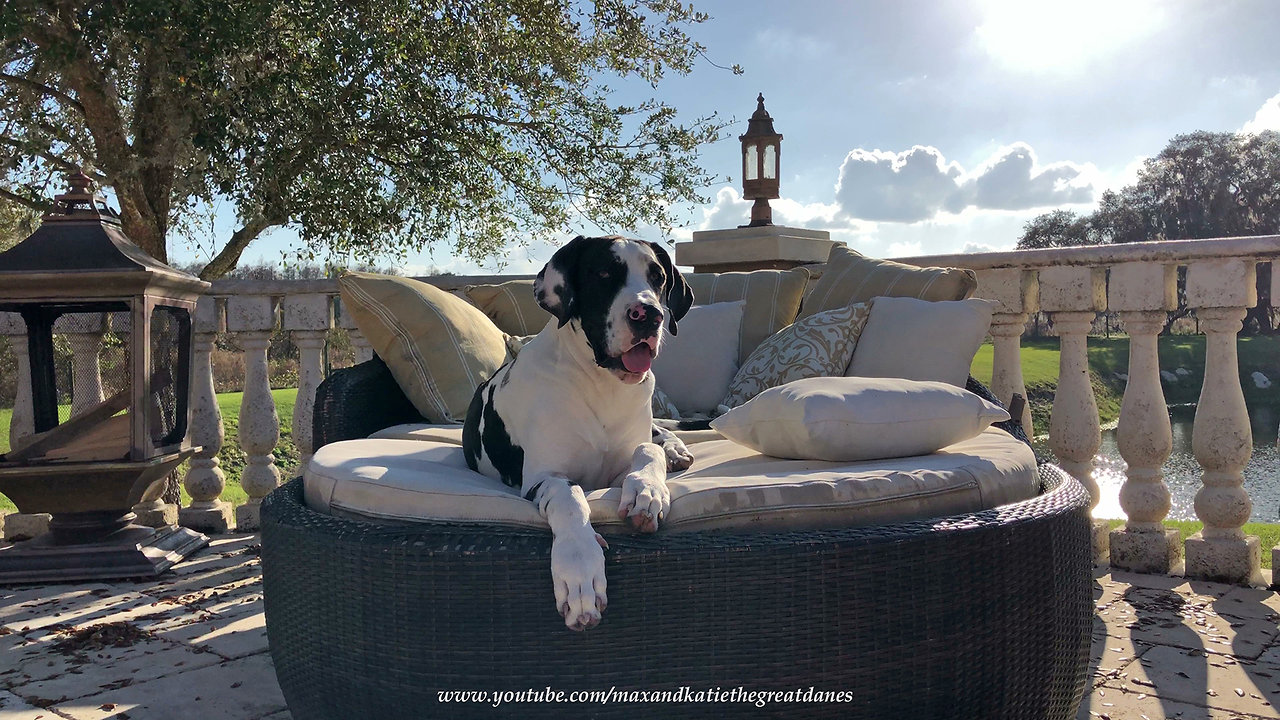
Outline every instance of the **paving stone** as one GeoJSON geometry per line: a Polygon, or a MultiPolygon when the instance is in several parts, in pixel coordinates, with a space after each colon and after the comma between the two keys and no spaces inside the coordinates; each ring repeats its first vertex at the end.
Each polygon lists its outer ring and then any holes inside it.
{"type": "Polygon", "coordinates": [[[1221,614],[1236,617],[1265,619],[1274,623],[1280,623],[1280,594],[1275,591],[1252,588],[1236,587],[1215,602],[1214,607],[1221,614]]]}
{"type": "Polygon", "coordinates": [[[25,659],[19,666],[11,688],[15,693],[28,698],[36,697],[54,700],[74,699],[103,692],[103,688],[142,682],[191,669],[215,664],[223,659],[213,654],[196,652],[192,649],[156,638],[141,640],[125,648],[109,647],[64,655],[49,649],[52,639],[45,643],[45,652],[25,659]]]}
{"type": "Polygon", "coordinates": [[[292,715],[287,709],[264,717],[262,720],[292,720],[292,715]]]}
{"type": "Polygon", "coordinates": [[[1103,633],[1094,635],[1092,643],[1090,667],[1092,674],[1091,685],[1097,685],[1109,679],[1121,677],[1134,662],[1154,646],[1127,638],[1122,638],[1103,633]]]}
{"type": "Polygon", "coordinates": [[[250,657],[171,675],[155,680],[110,690],[74,701],[56,704],[53,709],[74,720],[99,720],[112,717],[124,711],[131,720],[171,720],[175,718],[197,718],[201,720],[257,720],[287,708],[276,681],[274,670],[266,656],[256,655],[250,657]]]}
{"type": "MultiPolygon", "coordinates": [[[[1185,596],[1169,590],[1132,587],[1127,589],[1118,600],[1097,604],[1097,614],[1106,624],[1107,632],[1118,637],[1130,637],[1151,644],[1170,645],[1187,649],[1202,649],[1210,652],[1231,654],[1255,660],[1280,633],[1275,621],[1259,617],[1248,618],[1219,615],[1216,608],[1222,603],[1222,599],[1201,595],[1185,596]]],[[[1247,603],[1228,603],[1233,607],[1246,607],[1247,603]]]]}
{"type": "Polygon", "coordinates": [[[1095,693],[1085,698],[1077,715],[1077,720],[1262,720],[1264,716],[1251,715],[1220,709],[1203,707],[1159,698],[1150,694],[1113,691],[1108,692],[1104,690],[1102,694],[1095,693]]]}
{"type": "Polygon", "coordinates": [[[268,651],[268,644],[262,600],[260,596],[251,602],[219,607],[216,613],[204,612],[200,618],[176,624],[158,631],[158,635],[166,640],[200,648],[206,648],[224,658],[232,659],[268,651]]]}
{"type": "Polygon", "coordinates": [[[1122,571],[1114,571],[1109,574],[1110,579],[1123,585],[1138,588],[1173,591],[1182,594],[1217,598],[1228,594],[1237,587],[1232,585],[1207,581],[1189,579],[1180,576],[1134,573],[1122,571]]]}
{"type": "Polygon", "coordinates": [[[0,717],[4,720],[55,720],[57,716],[52,711],[30,705],[21,698],[7,691],[0,690],[0,717]]]}
{"type": "Polygon", "coordinates": [[[27,628],[39,628],[57,624],[81,626],[128,619],[149,612],[157,602],[155,598],[130,591],[123,591],[103,585],[53,590],[57,594],[41,599],[37,594],[15,604],[6,598],[0,598],[0,624],[16,632],[27,628]]]}
{"type": "Polygon", "coordinates": [[[1280,699],[1280,668],[1265,666],[1224,656],[1196,652],[1161,645],[1143,654],[1141,661],[1129,667],[1127,676],[1107,680],[1103,686],[1107,693],[1159,695],[1162,699],[1265,717],[1277,717],[1273,703],[1280,699]]]}

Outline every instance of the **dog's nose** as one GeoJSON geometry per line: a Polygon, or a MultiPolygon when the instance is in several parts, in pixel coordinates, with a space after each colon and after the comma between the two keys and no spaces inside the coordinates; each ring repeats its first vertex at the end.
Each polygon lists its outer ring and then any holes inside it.
{"type": "Polygon", "coordinates": [[[654,305],[643,303],[634,303],[628,309],[627,315],[632,325],[638,328],[655,328],[662,323],[663,315],[661,309],[654,305]]]}

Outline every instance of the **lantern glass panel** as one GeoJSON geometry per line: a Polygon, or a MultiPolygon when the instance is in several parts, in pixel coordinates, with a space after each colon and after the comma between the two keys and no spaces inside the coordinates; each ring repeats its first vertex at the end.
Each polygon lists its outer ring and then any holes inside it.
{"type": "Polygon", "coordinates": [[[777,149],[775,145],[770,144],[765,146],[764,150],[763,165],[763,177],[767,179],[775,179],[777,176],[777,149]]]}
{"type": "Polygon", "coordinates": [[[158,448],[175,445],[182,441],[187,431],[188,371],[190,360],[190,317],[187,309],[157,305],[151,317],[150,339],[152,388],[149,400],[151,419],[149,424],[152,443],[158,448]]]}
{"type": "Polygon", "coordinates": [[[746,180],[755,180],[759,178],[758,161],[758,148],[754,145],[750,145],[745,148],[745,166],[744,171],[746,180]]]}

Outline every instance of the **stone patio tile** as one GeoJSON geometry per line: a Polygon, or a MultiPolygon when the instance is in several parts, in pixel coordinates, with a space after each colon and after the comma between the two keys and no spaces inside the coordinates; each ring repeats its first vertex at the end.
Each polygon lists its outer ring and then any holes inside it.
{"type": "Polygon", "coordinates": [[[18,673],[6,678],[11,690],[29,701],[39,698],[61,702],[99,693],[105,688],[142,682],[221,662],[222,658],[210,653],[203,653],[156,638],[141,640],[126,648],[110,647],[67,655],[51,651],[27,658],[19,664],[18,673]]]}
{"type": "Polygon", "coordinates": [[[1259,716],[1165,700],[1145,693],[1126,693],[1115,691],[1099,695],[1095,693],[1085,698],[1077,715],[1077,720],[1266,720],[1266,716],[1259,716]]]}
{"type": "MultiPolygon", "coordinates": [[[[1280,642],[1276,642],[1267,648],[1256,661],[1260,664],[1276,666],[1280,666],[1280,642]]],[[[1276,677],[1280,677],[1279,673],[1276,677]]]]}
{"type": "Polygon", "coordinates": [[[0,624],[14,631],[39,628],[57,624],[81,626],[127,619],[152,611],[157,602],[156,598],[103,585],[84,587],[80,586],[45,588],[46,597],[42,599],[37,593],[15,604],[6,598],[0,596],[0,624]]]}
{"type": "Polygon", "coordinates": [[[166,573],[155,581],[142,588],[135,588],[140,592],[155,596],[179,596],[211,590],[225,585],[230,586],[261,579],[260,563],[241,562],[211,567],[201,571],[182,574],[166,573]]]}
{"type": "Polygon", "coordinates": [[[4,720],[56,720],[57,716],[52,711],[30,705],[21,698],[5,690],[0,690],[0,717],[4,720]]]}
{"type": "Polygon", "coordinates": [[[113,717],[124,711],[131,720],[172,720],[176,718],[207,720],[258,720],[285,709],[285,703],[276,681],[274,670],[266,656],[258,655],[170,675],[160,679],[111,690],[77,700],[55,705],[53,709],[74,720],[97,720],[113,717]]]}
{"type": "Polygon", "coordinates": [[[1104,633],[1093,635],[1090,667],[1092,674],[1090,684],[1095,686],[1111,678],[1121,677],[1134,662],[1154,646],[1127,638],[1116,637],[1109,634],[1104,633]]]}
{"type": "Polygon", "coordinates": [[[1133,573],[1117,570],[1109,573],[1111,579],[1121,584],[1138,588],[1173,591],[1186,595],[1196,595],[1215,598],[1221,597],[1231,592],[1237,586],[1200,580],[1192,580],[1179,576],[1133,573]]]}
{"type": "Polygon", "coordinates": [[[232,659],[268,651],[268,645],[262,601],[260,597],[251,602],[222,608],[216,613],[203,613],[184,622],[178,623],[157,631],[158,635],[166,640],[200,648],[206,648],[224,658],[232,659]]]}
{"type": "MultiPolygon", "coordinates": [[[[1201,595],[1182,596],[1174,591],[1134,587],[1129,589],[1116,601],[1097,605],[1097,614],[1106,625],[1108,634],[1123,638],[1128,637],[1148,643],[1237,655],[1243,658],[1256,659],[1280,634],[1280,628],[1274,620],[1256,617],[1249,618],[1219,615],[1217,609],[1222,599],[1201,595]]],[[[1229,603],[1233,607],[1248,607],[1247,603],[1229,603]]]]}
{"type": "Polygon", "coordinates": [[[1172,647],[1161,646],[1144,653],[1139,662],[1129,667],[1127,676],[1107,680],[1103,686],[1107,697],[1129,694],[1159,695],[1162,699],[1270,718],[1278,717],[1273,703],[1280,699],[1280,668],[1261,665],[1224,656],[1203,654],[1172,647]],[[1267,676],[1258,676],[1260,669],[1267,676]]]}
{"type": "Polygon", "coordinates": [[[292,720],[292,715],[287,709],[264,717],[262,720],[292,720]]]}
{"type": "Polygon", "coordinates": [[[1220,614],[1243,618],[1259,618],[1280,624],[1280,594],[1275,591],[1241,587],[1236,587],[1214,603],[1215,608],[1220,614]]]}

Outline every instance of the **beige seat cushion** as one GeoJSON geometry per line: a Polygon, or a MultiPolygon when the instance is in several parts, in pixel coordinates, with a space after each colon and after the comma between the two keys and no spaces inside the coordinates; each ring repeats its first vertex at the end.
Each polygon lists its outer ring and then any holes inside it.
{"type": "Polygon", "coordinates": [[[460,422],[464,419],[476,387],[491,375],[507,358],[507,349],[503,333],[484,314],[464,300],[429,284],[408,278],[360,272],[347,272],[339,280],[342,302],[378,355],[387,365],[405,395],[426,419],[437,422],[460,422]]]}
{"type": "Polygon", "coordinates": [[[961,300],[969,297],[977,287],[976,273],[968,269],[929,267],[923,268],[887,260],[866,257],[842,245],[835,245],[823,273],[805,299],[798,318],[804,318],[819,312],[866,301],[878,296],[910,297],[932,301],[961,300]]]}
{"type": "Polygon", "coordinates": [[[739,366],[738,356],[743,325],[744,301],[693,306],[679,324],[680,332],[665,339],[660,352],[653,360],[652,367],[655,383],[676,406],[681,417],[714,411],[724,398],[739,366]]]}
{"type": "Polygon", "coordinates": [[[760,343],[795,320],[810,273],[803,267],[787,270],[761,270],[749,272],[695,273],[684,276],[694,294],[696,304],[703,305],[744,300],[745,304],[737,363],[741,364],[760,343]]]}
{"type": "MultiPolygon", "coordinates": [[[[374,433],[369,437],[383,439],[427,440],[458,445],[462,445],[462,424],[438,424],[412,423],[392,426],[374,433]]],[[[724,439],[722,435],[711,429],[701,430],[672,430],[674,434],[688,445],[707,441],[724,439]]]]}
{"type": "Polygon", "coordinates": [[[468,285],[463,289],[467,299],[486,314],[502,331],[514,336],[525,336],[539,333],[552,316],[537,303],[533,289],[534,279],[520,279],[497,284],[468,285]]]}
{"type": "MultiPolygon", "coordinates": [[[[846,527],[936,517],[985,509],[1031,497],[1038,487],[1035,460],[1030,448],[998,429],[989,429],[981,435],[928,456],[848,463],[782,460],[763,455],[724,439],[695,444],[693,468],[668,478],[673,503],[661,533],[713,529],[846,527]]],[[[515,527],[546,528],[533,503],[524,500],[515,490],[466,468],[460,446],[435,441],[372,438],[329,444],[316,452],[303,475],[307,505],[318,511],[361,519],[396,522],[491,523],[515,527]]],[[[612,487],[587,494],[592,523],[599,531],[630,532],[616,514],[621,490],[612,487]]]]}

